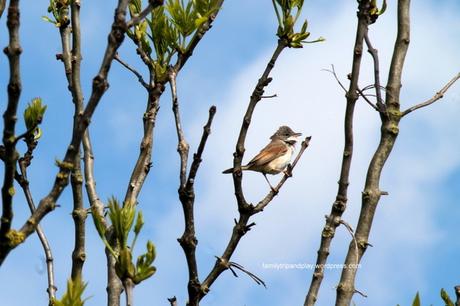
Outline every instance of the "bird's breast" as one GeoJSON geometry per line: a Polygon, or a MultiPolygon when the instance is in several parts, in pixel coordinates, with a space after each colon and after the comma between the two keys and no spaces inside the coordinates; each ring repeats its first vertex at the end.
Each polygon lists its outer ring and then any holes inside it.
{"type": "Polygon", "coordinates": [[[284,170],[287,167],[291,160],[294,149],[292,146],[288,146],[288,151],[283,155],[273,160],[269,163],[267,168],[271,169],[270,174],[275,174],[279,173],[284,170]]]}

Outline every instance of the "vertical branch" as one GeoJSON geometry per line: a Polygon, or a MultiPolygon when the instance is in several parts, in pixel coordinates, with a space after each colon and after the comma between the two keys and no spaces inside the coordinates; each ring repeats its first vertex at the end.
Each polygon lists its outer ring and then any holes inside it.
{"type": "Polygon", "coordinates": [[[307,295],[303,306],[313,306],[316,302],[321,284],[324,277],[324,267],[327,262],[330,246],[335,234],[336,229],[340,224],[341,217],[345,211],[348,199],[347,195],[349,183],[349,175],[351,166],[353,151],[354,140],[353,133],[353,122],[355,105],[358,98],[358,86],[363,48],[363,39],[367,36],[369,21],[369,15],[370,5],[369,1],[360,1],[358,9],[358,19],[356,35],[353,53],[353,58],[352,69],[349,88],[346,94],[346,105],[344,125],[344,135],[345,141],[342,159],[342,162],[336,198],[332,206],[330,214],[326,218],[326,223],[322,231],[320,246],[317,254],[317,258],[315,268],[307,295]]]}
{"type": "Polygon", "coordinates": [[[349,247],[341,277],[337,290],[336,306],[349,306],[353,295],[356,291],[355,286],[355,279],[357,271],[357,266],[365,252],[368,245],[368,240],[373,220],[378,203],[382,194],[379,187],[380,178],[384,165],[392,150],[399,132],[399,123],[401,116],[399,100],[400,96],[401,78],[404,63],[410,39],[410,18],[409,14],[410,6],[410,0],[398,0],[398,32],[394,48],[390,69],[386,91],[386,99],[385,106],[387,110],[387,116],[381,116],[382,121],[380,142],[373,156],[368,169],[364,190],[362,194],[362,206],[355,234],[356,239],[358,243],[358,248],[355,247],[355,243],[351,242],[349,247]]]}
{"type": "MultiPolygon", "coordinates": [[[[82,279],[82,270],[86,255],[85,252],[85,222],[87,215],[83,202],[83,194],[82,187],[83,179],[81,169],[80,146],[79,151],[76,155],[74,162],[74,168],[71,177],[71,183],[74,205],[72,215],[74,221],[75,233],[75,244],[72,256],[72,271],[71,275],[72,279],[82,279]]],[[[69,86],[71,91],[75,108],[74,113],[74,129],[77,125],[77,121],[84,108],[80,77],[81,55],[80,11],[80,1],[76,0],[71,2],[72,45],[71,62],[71,78],[69,86]]],[[[89,134],[86,130],[82,138],[89,137],[89,134]]]]}
{"type": "Polygon", "coordinates": [[[385,110],[385,106],[382,99],[381,89],[380,76],[379,59],[378,54],[378,50],[373,47],[371,42],[368,36],[367,32],[364,37],[365,39],[366,44],[368,48],[368,51],[371,55],[373,59],[374,65],[374,86],[376,94],[376,102],[377,108],[381,114],[384,114],[385,110]]]}
{"type": "Polygon", "coordinates": [[[14,193],[14,181],[19,154],[16,150],[15,131],[15,127],[17,119],[17,110],[22,87],[20,73],[20,56],[22,49],[20,45],[19,34],[20,19],[19,0],[11,0],[8,8],[7,25],[9,33],[9,44],[4,50],[9,62],[10,76],[8,86],[8,102],[7,107],[3,115],[4,122],[3,137],[3,143],[5,150],[5,158],[4,160],[5,168],[3,184],[1,192],[2,196],[2,213],[0,229],[0,266],[7,255],[3,250],[8,250],[16,243],[22,242],[23,238],[10,231],[13,217],[13,209],[12,204],[14,193]]]}
{"type": "MultiPolygon", "coordinates": [[[[144,134],[141,141],[139,155],[131,175],[125,197],[124,203],[137,203],[137,198],[140,192],[151,167],[151,159],[153,144],[153,131],[155,126],[157,114],[159,110],[159,104],[160,98],[164,90],[164,85],[160,83],[157,83],[148,89],[148,98],[146,110],[143,117],[144,134]]],[[[151,70],[150,75],[150,80],[149,84],[153,84],[153,73],[151,70]]]]}
{"type": "Polygon", "coordinates": [[[179,106],[177,94],[176,79],[176,72],[172,69],[170,69],[169,74],[169,81],[171,90],[172,100],[172,108],[174,116],[177,136],[178,140],[178,145],[177,150],[179,154],[180,158],[180,188],[184,188],[186,183],[187,171],[187,164],[189,149],[189,145],[186,141],[181,122],[179,106]]]}

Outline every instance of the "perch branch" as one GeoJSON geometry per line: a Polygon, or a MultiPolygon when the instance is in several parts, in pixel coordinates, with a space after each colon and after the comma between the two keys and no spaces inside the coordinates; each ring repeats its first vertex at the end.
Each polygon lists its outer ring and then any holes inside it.
{"type": "MultiPolygon", "coordinates": [[[[287,45],[286,41],[280,39],[276,48],[260,79],[259,80],[251,96],[245,116],[244,116],[234,155],[234,169],[237,169],[233,174],[233,178],[236,198],[239,212],[239,219],[235,223],[231,236],[222,256],[218,257],[214,266],[201,285],[200,300],[208,293],[211,286],[221,274],[221,273],[230,268],[230,259],[237,247],[241,239],[256,223],[249,223],[250,216],[260,212],[272,200],[286,180],[291,176],[290,173],[286,173],[277,186],[278,189],[272,190],[269,193],[257,206],[253,206],[247,203],[243,195],[241,165],[244,153],[244,144],[253,113],[257,104],[263,95],[265,87],[270,83],[271,79],[269,76],[280,54],[287,45]]],[[[304,149],[300,151],[294,162],[293,167],[297,163],[299,159],[309,142],[309,138],[306,138],[302,146],[304,149]]],[[[292,165],[287,171],[292,172],[292,165]]]]}

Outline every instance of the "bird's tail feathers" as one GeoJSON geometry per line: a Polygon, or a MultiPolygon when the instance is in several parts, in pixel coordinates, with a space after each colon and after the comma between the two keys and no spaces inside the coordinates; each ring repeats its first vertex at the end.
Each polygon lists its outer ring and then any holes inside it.
{"type": "MultiPolygon", "coordinates": [[[[222,172],[224,174],[229,174],[234,172],[234,168],[233,167],[228,169],[227,169],[222,172]]],[[[248,165],[244,165],[246,166],[241,166],[241,170],[246,170],[248,169],[248,165]]]]}

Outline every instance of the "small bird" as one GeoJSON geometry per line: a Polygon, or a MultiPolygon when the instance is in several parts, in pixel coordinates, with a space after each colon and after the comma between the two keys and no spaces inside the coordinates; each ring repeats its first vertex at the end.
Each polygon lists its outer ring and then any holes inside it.
{"type": "MultiPolygon", "coordinates": [[[[247,165],[241,166],[241,170],[249,170],[262,173],[272,190],[274,190],[267,177],[266,174],[270,174],[275,175],[285,170],[290,163],[294,150],[294,146],[298,139],[303,134],[294,132],[289,126],[281,126],[270,138],[271,142],[260,151],[247,165]]],[[[230,168],[222,172],[225,174],[233,173],[235,169],[230,168]]]]}

